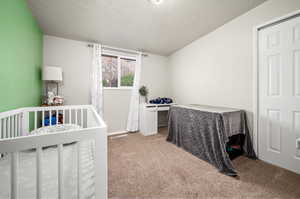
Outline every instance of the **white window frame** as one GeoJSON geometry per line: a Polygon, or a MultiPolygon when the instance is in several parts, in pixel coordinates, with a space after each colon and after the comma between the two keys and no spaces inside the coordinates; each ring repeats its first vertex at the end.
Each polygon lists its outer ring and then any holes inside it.
{"type": "MultiPolygon", "coordinates": [[[[116,87],[103,87],[104,90],[129,90],[133,88],[133,86],[121,86],[121,59],[128,59],[135,60],[137,66],[137,57],[135,56],[130,56],[117,53],[109,52],[104,52],[100,55],[103,56],[110,56],[117,57],[117,61],[118,77],[118,86],[116,87]]],[[[136,70],[136,65],[135,68],[136,70]]]]}

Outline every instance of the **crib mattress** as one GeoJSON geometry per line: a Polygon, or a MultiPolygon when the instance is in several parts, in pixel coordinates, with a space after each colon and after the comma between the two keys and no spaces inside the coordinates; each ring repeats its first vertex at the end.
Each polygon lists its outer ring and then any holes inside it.
{"type": "Polygon", "coordinates": [[[42,127],[37,129],[30,132],[30,134],[42,134],[55,133],[60,132],[73,130],[77,130],[82,129],[82,127],[78,125],[72,124],[58,124],[60,125],[48,126],[42,127]]]}
{"type": "MultiPolygon", "coordinates": [[[[35,150],[20,152],[19,155],[19,198],[24,199],[29,199],[36,198],[36,154],[35,150]]],[[[58,198],[58,156],[57,147],[43,148],[42,163],[42,198],[49,199],[58,198]]],[[[82,176],[81,184],[82,198],[94,198],[95,189],[94,184],[95,169],[94,168],[94,141],[85,141],[81,143],[81,152],[80,156],[82,176]]],[[[77,144],[70,144],[68,145],[64,145],[63,150],[63,161],[64,165],[63,172],[63,190],[64,198],[77,198],[77,144]]],[[[6,155],[0,159],[0,180],[1,178],[0,195],[0,199],[9,199],[10,197],[9,193],[10,187],[10,159],[9,155],[6,155]]]]}

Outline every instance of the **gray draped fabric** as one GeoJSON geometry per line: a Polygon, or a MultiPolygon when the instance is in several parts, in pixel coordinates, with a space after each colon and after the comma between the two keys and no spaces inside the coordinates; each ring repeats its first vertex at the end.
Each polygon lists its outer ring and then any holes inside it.
{"type": "Polygon", "coordinates": [[[243,147],[244,152],[247,157],[256,158],[255,152],[254,152],[250,137],[246,119],[246,113],[241,110],[199,105],[190,105],[186,106],[180,105],[175,105],[170,108],[169,113],[169,134],[166,140],[180,147],[201,159],[206,161],[213,165],[221,172],[227,175],[236,176],[237,174],[226,151],[226,144],[228,141],[230,136],[240,134],[244,134],[245,136],[243,147]]]}

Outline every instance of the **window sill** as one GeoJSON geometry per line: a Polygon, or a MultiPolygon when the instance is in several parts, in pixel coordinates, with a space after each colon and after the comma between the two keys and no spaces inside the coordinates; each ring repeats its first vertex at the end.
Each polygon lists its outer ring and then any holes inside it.
{"type": "Polygon", "coordinates": [[[107,87],[103,87],[103,90],[132,90],[132,87],[119,87],[113,88],[107,87]]]}

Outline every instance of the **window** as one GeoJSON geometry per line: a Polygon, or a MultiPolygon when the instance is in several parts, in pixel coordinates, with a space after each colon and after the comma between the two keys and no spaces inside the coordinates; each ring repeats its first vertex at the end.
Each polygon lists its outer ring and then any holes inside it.
{"type": "Polygon", "coordinates": [[[132,87],[133,86],[134,76],[135,70],[136,60],[133,59],[121,58],[121,68],[120,66],[121,72],[121,87],[124,86],[128,87],[132,87]]]}
{"type": "Polygon", "coordinates": [[[102,73],[103,83],[103,87],[118,87],[118,57],[106,55],[102,55],[102,73]]]}
{"type": "Polygon", "coordinates": [[[131,57],[119,56],[115,55],[103,54],[102,57],[102,69],[103,87],[106,88],[129,88],[133,86],[134,78],[136,63],[136,59],[131,57]]]}

